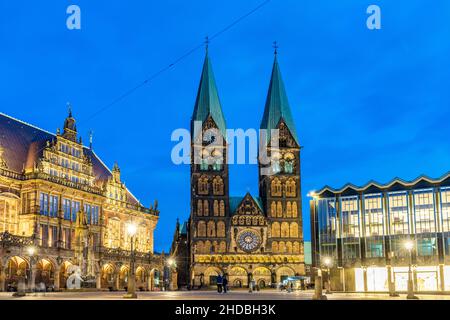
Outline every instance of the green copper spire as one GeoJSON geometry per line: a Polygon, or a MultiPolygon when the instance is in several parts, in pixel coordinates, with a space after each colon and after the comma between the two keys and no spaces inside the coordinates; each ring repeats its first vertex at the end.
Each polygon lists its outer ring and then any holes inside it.
{"type": "Polygon", "coordinates": [[[299,143],[287,96],[281,74],[277,58],[277,51],[275,46],[275,57],[272,72],[264,113],[260,128],[267,130],[267,143],[271,142],[270,141],[271,134],[270,129],[276,129],[281,119],[284,121],[298,146],[299,143]]]}
{"type": "Polygon", "coordinates": [[[226,129],[225,120],[223,114],[214,76],[208,52],[207,50],[204,63],[198,91],[192,118],[192,121],[201,121],[202,123],[207,120],[208,117],[211,116],[225,140],[226,138],[226,129]]]}

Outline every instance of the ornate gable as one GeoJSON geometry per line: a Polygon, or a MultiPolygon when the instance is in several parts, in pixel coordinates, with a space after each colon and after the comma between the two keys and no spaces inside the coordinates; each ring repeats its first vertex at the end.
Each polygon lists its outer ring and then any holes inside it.
{"type": "Polygon", "coordinates": [[[262,226],[267,224],[266,220],[261,207],[259,203],[248,193],[247,193],[237,207],[233,214],[234,215],[232,219],[232,224],[236,226],[240,225],[243,226],[262,226]]]}

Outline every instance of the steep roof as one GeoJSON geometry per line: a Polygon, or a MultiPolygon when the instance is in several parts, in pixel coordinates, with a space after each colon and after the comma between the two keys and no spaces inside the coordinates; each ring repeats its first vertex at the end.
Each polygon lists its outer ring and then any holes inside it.
{"type": "MultiPolygon", "coordinates": [[[[0,146],[3,147],[3,158],[6,162],[8,169],[20,174],[26,169],[32,168],[43,155],[43,150],[46,146],[46,142],[56,139],[56,135],[47,131],[12,117],[0,112],[0,146]]],[[[83,152],[91,159],[93,166],[93,171],[96,183],[101,183],[108,180],[113,175],[109,169],[95,153],[93,150],[83,145],[83,152]]],[[[127,202],[133,204],[138,205],[139,201],[127,190],[127,202]]]]}
{"type": "Polygon", "coordinates": [[[204,62],[199,87],[192,117],[192,121],[201,121],[203,124],[209,116],[213,119],[224,139],[226,139],[226,127],[221,105],[210,59],[207,52],[204,62]]]}
{"type": "Polygon", "coordinates": [[[247,195],[242,196],[232,196],[229,198],[230,208],[230,213],[232,214],[236,213],[235,212],[246,196],[249,195],[252,199],[257,205],[262,212],[264,212],[263,209],[262,202],[260,197],[255,197],[253,196],[249,193],[245,194],[247,195]]]}
{"type": "Polygon", "coordinates": [[[281,120],[284,121],[297,144],[299,145],[299,141],[297,135],[288,100],[284,84],[277,59],[277,56],[275,55],[271,77],[265,107],[264,113],[260,128],[267,130],[266,136],[268,144],[270,141],[271,134],[270,130],[277,128],[281,120]]]}

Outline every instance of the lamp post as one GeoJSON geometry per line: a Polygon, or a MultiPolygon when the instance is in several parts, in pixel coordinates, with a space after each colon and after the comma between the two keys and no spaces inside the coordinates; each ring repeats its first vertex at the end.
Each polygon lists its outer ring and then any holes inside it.
{"type": "Polygon", "coordinates": [[[135,272],[135,247],[134,249],[135,236],[137,231],[137,227],[134,223],[130,222],[127,226],[127,232],[130,237],[131,244],[130,259],[130,275],[128,279],[127,288],[127,292],[124,297],[125,298],[129,298],[133,299],[137,298],[137,296],[135,288],[136,277],[135,272]]]}
{"type": "Polygon", "coordinates": [[[37,249],[33,246],[29,246],[28,248],[27,246],[27,252],[29,256],[30,264],[30,279],[29,288],[32,293],[34,290],[35,285],[33,275],[33,264],[35,256],[36,250],[37,249]]]}
{"type": "Polygon", "coordinates": [[[326,294],[331,294],[331,290],[330,289],[331,285],[330,278],[330,267],[331,267],[333,262],[331,258],[332,257],[324,257],[323,259],[323,263],[326,268],[327,275],[326,288],[326,294]]]}
{"type": "Polygon", "coordinates": [[[168,278],[169,276],[168,283],[168,290],[173,290],[173,283],[172,274],[172,270],[176,265],[176,263],[174,259],[173,258],[169,258],[167,261],[168,269],[168,278]]]}
{"type": "Polygon", "coordinates": [[[412,275],[412,251],[414,247],[414,242],[411,240],[406,240],[404,244],[405,249],[409,252],[409,265],[408,272],[407,299],[418,299],[418,297],[414,295],[414,287],[412,275]]]}

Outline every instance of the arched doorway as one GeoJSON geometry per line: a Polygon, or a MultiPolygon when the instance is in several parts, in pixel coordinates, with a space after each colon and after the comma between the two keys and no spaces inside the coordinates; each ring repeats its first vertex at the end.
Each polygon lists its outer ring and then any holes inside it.
{"type": "Polygon", "coordinates": [[[236,288],[242,288],[243,284],[242,285],[242,280],[239,279],[235,279],[232,283],[233,287],[236,288]]]}
{"type": "Polygon", "coordinates": [[[220,274],[222,274],[222,272],[219,268],[215,267],[209,267],[205,270],[203,280],[204,281],[204,285],[208,286],[212,286],[217,284],[217,276],[220,274]]]}
{"type": "Polygon", "coordinates": [[[28,262],[24,259],[18,256],[14,256],[9,259],[6,266],[5,275],[5,287],[6,291],[17,291],[19,283],[22,281],[28,286],[28,282],[30,269],[28,262]]]}
{"type": "Polygon", "coordinates": [[[248,285],[248,273],[244,268],[240,267],[232,267],[228,272],[228,281],[233,284],[233,287],[244,287],[248,285]]]}
{"type": "Polygon", "coordinates": [[[286,279],[286,278],[294,276],[295,274],[294,270],[288,267],[280,267],[276,272],[277,278],[277,282],[279,283],[286,279]]]}
{"type": "Polygon", "coordinates": [[[147,272],[144,267],[139,266],[136,270],[136,288],[141,291],[145,291],[148,289],[147,286],[147,280],[148,282],[147,276],[147,272]]]}
{"type": "Polygon", "coordinates": [[[268,268],[264,267],[258,267],[254,269],[253,273],[253,277],[259,287],[260,288],[264,288],[268,286],[271,282],[271,272],[268,268]]]}
{"type": "Polygon", "coordinates": [[[114,273],[115,269],[113,265],[109,263],[103,265],[101,271],[101,288],[108,288],[111,290],[115,289],[114,278],[114,273]]]}
{"type": "Polygon", "coordinates": [[[127,289],[128,278],[129,274],[129,267],[126,265],[122,265],[119,272],[119,280],[118,289],[127,289]]]}
{"type": "Polygon", "coordinates": [[[153,291],[160,290],[160,284],[161,286],[160,277],[161,273],[160,270],[155,268],[156,269],[152,269],[150,273],[150,290],[153,291]]]}
{"type": "Polygon", "coordinates": [[[60,270],[60,275],[59,273],[60,279],[60,288],[67,288],[67,280],[69,276],[70,276],[69,271],[70,266],[72,266],[72,263],[68,261],[64,261],[61,265],[60,270]]]}
{"type": "Polygon", "coordinates": [[[43,288],[44,285],[47,290],[49,287],[53,287],[54,283],[54,267],[52,263],[47,259],[42,259],[37,262],[36,268],[35,283],[37,285],[38,285],[43,288]]]}

